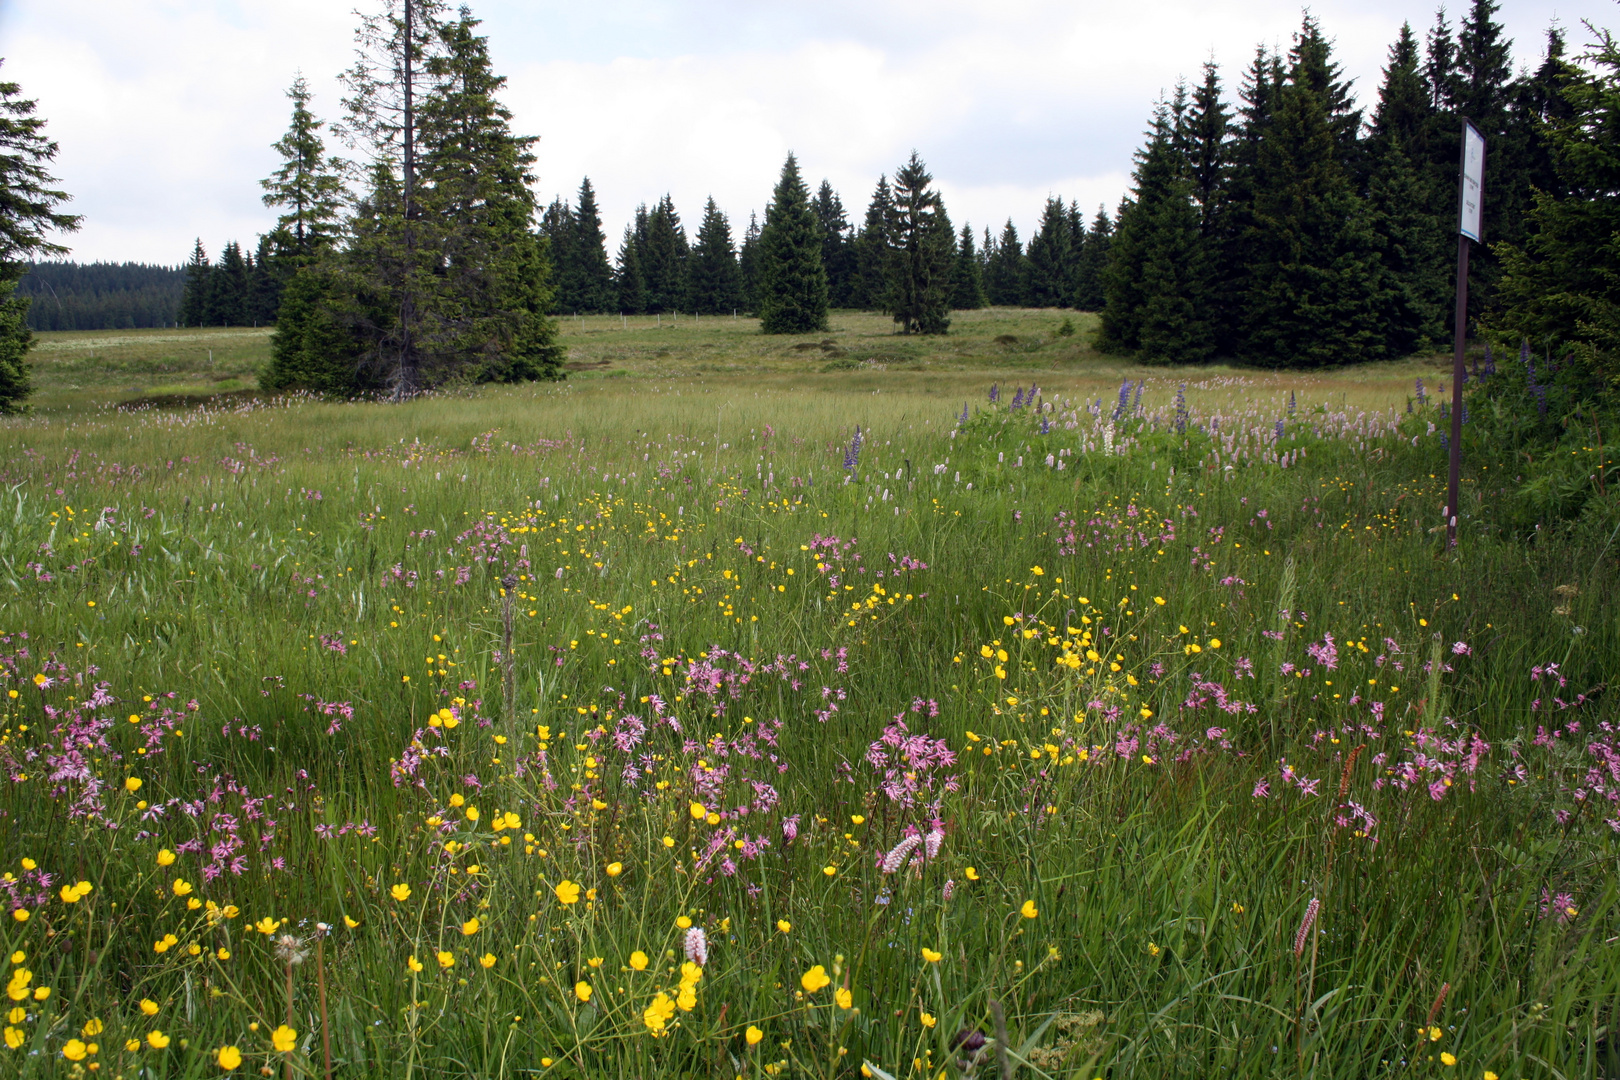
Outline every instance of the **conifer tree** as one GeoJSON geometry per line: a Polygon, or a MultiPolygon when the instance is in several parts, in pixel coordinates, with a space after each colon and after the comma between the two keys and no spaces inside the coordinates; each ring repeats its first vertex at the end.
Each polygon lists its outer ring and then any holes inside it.
{"type": "MultiPolygon", "coordinates": [[[[632,225],[626,228],[617,257],[617,267],[615,277],[616,296],[618,309],[625,314],[639,314],[645,311],[647,306],[647,289],[641,265],[641,252],[645,245],[638,236],[636,227],[632,225]]],[[[638,220],[644,229],[648,216],[644,205],[638,208],[638,220]]]]}
{"type": "Polygon", "coordinates": [[[761,231],[756,215],[751,211],[749,224],[739,251],[739,276],[743,308],[751,312],[757,312],[759,303],[759,247],[761,231]]]}
{"type": "Polygon", "coordinates": [[[249,278],[248,268],[238,243],[231,241],[225,245],[218,263],[209,279],[208,313],[205,319],[207,325],[230,327],[246,325],[249,278]]]}
{"type": "Polygon", "coordinates": [[[1027,293],[1027,277],[1023,247],[1014,223],[1009,218],[986,261],[985,274],[986,291],[990,304],[998,306],[1025,306],[1027,293]]]}
{"type": "Polygon", "coordinates": [[[59,181],[48,172],[48,165],[58,152],[58,145],[44,136],[45,120],[35,115],[37,103],[21,96],[21,88],[16,82],[0,81],[0,298],[0,379],[0,415],[21,412],[32,387],[26,356],[34,338],[26,323],[29,299],[15,295],[16,286],[27,271],[27,261],[40,255],[65,254],[68,249],[48,237],[52,231],[69,232],[78,229],[80,217],[59,212],[57,208],[71,197],[53,186],[59,181]]]}
{"type": "Polygon", "coordinates": [[[1068,269],[1070,265],[1070,241],[1067,210],[1062,200],[1049,196],[1044,206],[1038,229],[1029,242],[1027,250],[1027,285],[1024,302],[1032,307],[1058,307],[1066,303],[1070,290],[1068,286],[1068,269]]]}
{"type": "Polygon", "coordinates": [[[1074,299],[1078,290],[1081,268],[1085,259],[1086,223],[1076,200],[1070,200],[1066,211],[1067,255],[1064,268],[1061,306],[1074,308],[1074,299]]]}
{"type": "Polygon", "coordinates": [[[822,232],[822,257],[828,280],[829,303],[832,308],[851,308],[854,289],[854,253],[849,221],[840,198],[827,179],[823,179],[814,201],[814,212],[822,232]]]}
{"type": "Polygon", "coordinates": [[[880,175],[867,209],[861,230],[852,242],[854,250],[850,306],[867,310],[883,310],[885,287],[884,266],[892,229],[893,199],[886,175],[880,175]]]}
{"type": "Polygon", "coordinates": [[[736,255],[728,221],[711,196],[708,200],[689,262],[691,309],[700,314],[730,314],[741,306],[741,282],[736,255]]]}
{"type": "MultiPolygon", "coordinates": [[[[1522,245],[1501,245],[1503,273],[1497,295],[1502,307],[1488,319],[1491,330],[1511,341],[1529,340],[1536,349],[1570,357],[1574,364],[1567,377],[1598,405],[1620,405],[1620,275],[1615,274],[1614,239],[1620,236],[1620,204],[1613,196],[1620,173],[1620,44],[1605,32],[1591,45],[1581,68],[1570,64],[1557,79],[1558,104],[1546,131],[1557,171],[1556,191],[1537,191],[1522,245]]],[[[1586,431],[1599,414],[1590,411],[1572,418],[1586,431]]]]}
{"type": "Polygon", "coordinates": [[[613,309],[613,274],[606,247],[606,238],[595,193],[589,177],[585,177],[581,183],[574,212],[575,235],[569,249],[566,286],[575,300],[578,310],[590,312],[606,312],[613,309]]]}
{"type": "Polygon", "coordinates": [[[1241,344],[1243,301],[1250,288],[1258,254],[1253,247],[1264,230],[1254,214],[1260,180],[1259,167],[1260,147],[1272,125],[1285,76],[1280,58],[1262,45],[1258,48],[1240,83],[1238,107],[1227,152],[1227,169],[1219,209],[1219,233],[1217,243],[1220,259],[1213,296],[1217,312],[1216,351],[1230,356],[1237,353],[1241,344]]]}
{"type": "Polygon", "coordinates": [[[1073,306],[1080,311],[1099,312],[1104,306],[1103,275],[1106,268],[1113,236],[1113,224],[1104,207],[1100,205],[1097,214],[1088,230],[1077,270],[1073,306]]]}
{"type": "Polygon", "coordinates": [[[555,342],[556,326],[550,316],[554,288],[543,242],[536,230],[536,201],[532,191],[535,138],[515,135],[510,128],[511,112],[497,99],[507,80],[493,71],[487,37],[477,34],[479,23],[464,7],[456,21],[441,25],[439,51],[425,65],[432,84],[420,108],[422,216],[440,219],[432,234],[434,288],[422,310],[421,346],[435,382],[450,378],[505,382],[560,377],[562,353],[555,342]]]}
{"type": "MultiPolygon", "coordinates": [[[[1176,220],[1161,211],[1165,200],[1189,197],[1184,182],[1185,164],[1170,103],[1160,102],[1151,118],[1149,144],[1138,152],[1131,193],[1122,202],[1104,281],[1105,302],[1097,340],[1101,350],[1119,353],[1135,353],[1142,348],[1142,318],[1149,296],[1143,289],[1147,281],[1145,267],[1155,251],[1155,230],[1176,220]]],[[[1156,287],[1168,287],[1162,280],[1156,282],[1156,287]]]]}
{"type": "Polygon", "coordinates": [[[193,252],[185,267],[186,273],[184,289],[177,317],[179,324],[184,327],[199,327],[205,325],[208,318],[211,293],[210,280],[213,268],[200,237],[195,242],[193,252]]]}
{"type": "Polygon", "coordinates": [[[666,194],[653,208],[648,217],[645,246],[641,252],[641,269],[645,282],[647,299],[645,310],[649,313],[668,313],[687,309],[687,262],[689,254],[689,244],[670,195],[666,194]]]}
{"type": "Polygon", "coordinates": [[[250,262],[247,308],[247,322],[253,326],[273,326],[276,321],[280,296],[291,271],[276,255],[275,242],[273,235],[267,234],[259,238],[257,249],[250,262]]]}
{"type": "Polygon", "coordinates": [[[1365,208],[1351,185],[1333,106],[1336,68],[1320,35],[1309,18],[1298,36],[1287,81],[1280,88],[1276,111],[1259,147],[1248,254],[1253,260],[1244,301],[1240,355],[1251,362],[1275,366],[1313,366],[1385,356],[1377,316],[1383,281],[1365,208]]]}
{"type": "Polygon", "coordinates": [[[347,198],[340,159],[327,156],[320,132],[324,124],[308,109],[312,95],[301,73],[286,93],[294,104],[288,132],[272,146],[282,156],[282,164],[262,183],[264,206],[283,208],[276,227],[280,254],[300,263],[332,243],[339,233],[343,206],[347,198]]]}
{"type": "Polygon", "coordinates": [[[952,292],[950,306],[956,310],[978,310],[987,304],[983,281],[983,266],[976,247],[971,225],[964,225],[958,243],[952,278],[952,292]]]}
{"type": "Polygon", "coordinates": [[[554,313],[570,314],[579,312],[582,308],[581,297],[574,287],[578,277],[575,267],[576,256],[574,245],[577,235],[577,225],[573,209],[568,202],[559,197],[549,204],[541,216],[540,231],[547,243],[547,252],[557,283],[553,305],[554,313]]]}
{"type": "Polygon", "coordinates": [[[1438,342],[1444,331],[1445,299],[1451,288],[1444,208],[1448,200],[1436,196],[1425,163],[1433,109],[1431,92],[1422,70],[1417,41],[1409,25],[1405,25],[1392,46],[1365,150],[1369,171],[1366,199],[1373,235],[1377,238],[1382,275],[1380,321],[1385,347],[1393,355],[1407,355],[1427,344],[1438,342]]]}
{"type": "Polygon", "coordinates": [[[759,310],[762,332],[770,334],[792,334],[825,331],[828,327],[827,281],[821,259],[821,236],[795,156],[788,154],[766,215],[759,243],[759,310]]]}
{"type": "Polygon", "coordinates": [[[903,333],[942,334],[948,332],[953,291],[952,273],[955,253],[955,235],[942,201],[922,160],[914,149],[905,165],[897,170],[893,187],[893,220],[887,264],[887,308],[903,333]]]}

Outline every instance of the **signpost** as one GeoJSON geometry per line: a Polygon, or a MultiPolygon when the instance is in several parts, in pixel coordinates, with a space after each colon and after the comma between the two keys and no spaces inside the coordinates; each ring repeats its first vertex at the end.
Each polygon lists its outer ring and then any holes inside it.
{"type": "Polygon", "coordinates": [[[1464,118],[1463,126],[1459,186],[1459,215],[1454,350],[1453,388],[1451,414],[1449,476],[1446,515],[1448,546],[1455,546],[1459,507],[1463,398],[1463,386],[1466,376],[1464,357],[1467,325],[1467,295],[1470,242],[1482,242],[1482,208],[1485,155],[1485,138],[1468,120],[1464,118]]]}

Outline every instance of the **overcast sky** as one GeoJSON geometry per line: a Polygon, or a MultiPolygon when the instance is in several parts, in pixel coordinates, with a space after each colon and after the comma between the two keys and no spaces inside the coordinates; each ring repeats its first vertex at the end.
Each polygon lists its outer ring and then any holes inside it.
{"type": "MultiPolygon", "coordinates": [[[[1126,189],[1131,158],[1155,98],[1213,57],[1222,67],[1230,98],[1257,43],[1286,47],[1302,12],[1293,0],[826,0],[790,4],[761,0],[474,0],[521,133],[538,135],[538,192],[545,202],[592,176],[613,248],[635,205],[670,192],[691,233],[711,193],[741,234],[751,210],[762,211],[785,155],[793,150],[811,184],[828,177],[858,221],[879,173],[892,171],[915,147],[931,167],[955,222],[998,226],[1010,216],[1025,236],[1049,193],[1078,200],[1089,216],[1100,202],[1112,208],[1126,189]]],[[[213,254],[229,238],[251,244],[275,216],[261,206],[259,182],[277,163],[270,145],[287,127],[286,87],[300,69],[314,87],[320,116],[338,115],[337,73],[352,60],[353,7],[371,10],[377,0],[0,0],[0,77],[16,80],[37,101],[61,150],[55,170],[86,221],[70,240],[75,258],[180,263],[198,235],[213,254]]],[[[1321,0],[1312,5],[1363,102],[1373,102],[1388,47],[1406,18],[1422,33],[1434,20],[1434,8],[1416,0],[1321,0]]],[[[1605,0],[1507,1],[1501,13],[1519,66],[1539,63],[1547,26],[1557,20],[1577,46],[1588,38],[1581,21],[1620,28],[1615,5],[1605,0]]]]}

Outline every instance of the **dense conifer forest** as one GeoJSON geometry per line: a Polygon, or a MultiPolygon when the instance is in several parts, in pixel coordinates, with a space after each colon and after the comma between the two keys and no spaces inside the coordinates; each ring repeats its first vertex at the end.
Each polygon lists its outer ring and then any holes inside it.
{"type": "Polygon", "coordinates": [[[27,326],[35,331],[156,328],[175,324],[186,277],[179,267],[126,263],[76,263],[68,261],[31,262],[17,286],[16,296],[28,298],[27,326]]]}

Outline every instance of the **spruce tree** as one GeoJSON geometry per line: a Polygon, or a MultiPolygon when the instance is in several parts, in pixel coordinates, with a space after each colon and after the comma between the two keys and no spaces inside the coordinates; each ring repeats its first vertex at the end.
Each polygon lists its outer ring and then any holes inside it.
{"type": "Polygon", "coordinates": [[[548,256],[557,284],[553,305],[554,312],[560,314],[574,314],[582,309],[581,297],[576,287],[579,276],[574,265],[576,261],[574,246],[577,235],[577,225],[572,207],[560,197],[547,206],[541,217],[540,231],[546,242],[548,256]]]}
{"type": "Polygon", "coordinates": [[[286,95],[294,104],[288,132],[272,146],[282,156],[282,164],[262,183],[264,206],[283,209],[276,226],[280,253],[301,263],[334,241],[339,233],[343,206],[347,198],[340,159],[326,156],[320,132],[324,124],[308,109],[312,96],[305,79],[298,74],[286,95]]]}
{"type": "Polygon", "coordinates": [[[182,327],[199,327],[205,325],[209,314],[212,266],[199,236],[195,242],[193,252],[185,267],[186,272],[184,290],[176,319],[182,327]]]}
{"type": "Polygon", "coordinates": [[[977,310],[984,307],[987,303],[983,281],[983,266],[976,247],[971,225],[964,225],[960,235],[952,277],[951,307],[955,310],[977,310]]]}
{"type": "Polygon", "coordinates": [[[1027,250],[1027,289],[1023,302],[1032,307],[1056,307],[1065,305],[1069,294],[1068,271],[1070,263],[1070,240],[1067,211],[1063,200],[1049,196],[1044,206],[1038,229],[1029,242],[1027,250]]]}
{"type": "Polygon", "coordinates": [[[21,412],[32,387],[26,355],[34,339],[26,321],[30,300],[15,293],[16,286],[28,270],[28,261],[41,255],[66,254],[67,248],[49,238],[50,233],[77,230],[80,216],[60,213],[57,208],[71,197],[53,186],[59,181],[48,172],[48,164],[57,154],[58,146],[43,135],[45,120],[35,115],[37,103],[21,96],[21,88],[16,82],[0,81],[0,298],[0,368],[0,415],[21,412]]]}
{"type": "MultiPolygon", "coordinates": [[[[1503,271],[1497,295],[1501,308],[1488,319],[1489,329],[1512,342],[1528,339],[1535,349],[1571,358],[1573,365],[1566,377],[1595,403],[1613,408],[1620,403],[1620,275],[1615,272],[1615,238],[1620,236],[1620,202],[1615,199],[1616,178],[1620,176],[1620,44],[1605,33],[1589,48],[1583,68],[1570,65],[1558,79],[1559,104],[1546,131],[1557,171],[1556,191],[1537,191],[1523,244],[1500,246],[1503,271]]],[[[1569,418],[1587,431],[1598,414],[1590,411],[1569,418]]]]}
{"type": "Polygon", "coordinates": [[[230,327],[247,325],[249,274],[239,243],[232,241],[225,245],[218,263],[209,279],[209,309],[205,322],[209,325],[230,327]]]}
{"type": "Polygon", "coordinates": [[[1486,139],[1483,215],[1485,244],[1476,246],[1470,262],[1469,312],[1474,315],[1490,308],[1500,267],[1491,245],[1501,242],[1520,244],[1525,235],[1522,223],[1531,203],[1524,133],[1516,124],[1512,106],[1518,88],[1514,84],[1510,52],[1511,45],[1495,15],[1500,5],[1492,0],[1473,0],[1461,23],[1457,40],[1457,71],[1460,87],[1447,148],[1452,151],[1453,196],[1450,201],[1455,222],[1455,179],[1460,148],[1461,117],[1467,117],[1486,139]]]}
{"type": "Polygon", "coordinates": [[[497,99],[507,80],[493,71],[487,37],[477,34],[479,23],[464,7],[456,21],[441,26],[439,53],[425,65],[433,84],[421,104],[423,216],[441,219],[435,234],[433,302],[422,309],[421,343],[435,382],[447,378],[505,382],[560,377],[562,357],[551,312],[554,288],[543,242],[536,230],[536,202],[532,191],[535,138],[515,135],[509,126],[513,114],[497,99]]]}
{"type": "Polygon", "coordinates": [[[690,302],[692,310],[700,314],[731,314],[742,305],[739,268],[728,221],[711,196],[706,203],[704,214],[689,260],[690,302]]]}
{"type": "Polygon", "coordinates": [[[255,326],[273,326],[276,321],[281,293],[292,270],[285,262],[277,257],[274,236],[267,234],[260,237],[255,254],[250,262],[247,314],[249,324],[255,326]]]}
{"type": "MultiPolygon", "coordinates": [[[[1166,200],[1190,197],[1184,183],[1185,161],[1170,103],[1161,102],[1154,109],[1147,146],[1138,152],[1132,190],[1121,205],[1109,260],[1104,276],[1104,306],[1097,340],[1099,348],[1109,352],[1133,354],[1142,348],[1142,318],[1149,296],[1144,290],[1147,280],[1145,269],[1156,250],[1155,230],[1175,222],[1174,215],[1164,214],[1162,205],[1166,200]]],[[[1168,287],[1162,279],[1156,279],[1155,287],[1168,287]]]]}
{"type": "Polygon", "coordinates": [[[616,304],[621,314],[641,314],[646,308],[646,287],[641,268],[639,248],[633,226],[627,226],[617,255],[615,278],[616,304]]]}
{"type": "Polygon", "coordinates": [[[1100,312],[1104,305],[1103,275],[1106,269],[1113,237],[1113,224],[1104,207],[1099,205],[1097,215],[1088,229],[1077,271],[1073,306],[1079,311],[1100,312]]]}
{"type": "Polygon", "coordinates": [[[1240,84],[1238,109],[1227,151],[1228,162],[1219,211],[1218,263],[1214,291],[1217,314],[1217,351],[1228,356],[1238,353],[1242,337],[1243,305],[1250,289],[1259,253],[1254,247],[1265,230],[1254,215],[1258,191],[1260,148],[1272,125],[1285,76],[1280,58],[1260,45],[1240,84]]]}
{"type": "Polygon", "coordinates": [[[1349,81],[1342,78],[1342,70],[1332,57],[1332,48],[1315,17],[1306,13],[1289,54],[1291,65],[1290,82],[1308,88],[1320,102],[1332,135],[1340,166],[1351,179],[1361,175],[1359,136],[1362,125],[1362,111],[1356,107],[1349,81]]]}
{"type": "Polygon", "coordinates": [[[759,264],[759,249],[761,231],[756,214],[751,211],[749,224],[739,251],[739,274],[743,308],[750,312],[758,312],[760,271],[759,264]]]}
{"type": "Polygon", "coordinates": [[[828,306],[827,283],[821,257],[821,236],[795,156],[789,154],[767,210],[759,244],[759,313],[764,334],[792,334],[818,332],[828,329],[828,306]]]}
{"type": "Polygon", "coordinates": [[[866,310],[883,310],[885,291],[884,266],[892,228],[893,203],[891,190],[885,174],[880,176],[867,209],[861,230],[853,241],[853,278],[850,290],[850,306],[866,310]]]}
{"type": "Polygon", "coordinates": [[[1296,42],[1293,64],[1279,94],[1276,111],[1260,145],[1255,171],[1255,192],[1247,251],[1252,261],[1245,300],[1239,355],[1250,362],[1274,366],[1313,366],[1380,358],[1387,353],[1377,318],[1383,281],[1367,211],[1351,184],[1332,107],[1334,99],[1331,58],[1309,19],[1296,42]]]}
{"type": "Polygon", "coordinates": [[[1379,317],[1386,350],[1401,357],[1440,340],[1444,332],[1445,301],[1452,288],[1448,253],[1450,234],[1444,208],[1449,201],[1435,193],[1425,164],[1433,110],[1431,91],[1421,67],[1418,45],[1409,25],[1404,25],[1390,52],[1365,149],[1369,172],[1366,195],[1370,223],[1379,246],[1380,268],[1383,278],[1379,317]]]}
{"type": "Polygon", "coordinates": [[[854,306],[852,302],[854,287],[854,253],[848,219],[840,198],[827,179],[823,179],[813,204],[814,213],[822,232],[822,258],[828,281],[829,303],[832,308],[846,308],[854,306]]]}
{"type": "Polygon", "coordinates": [[[948,332],[953,291],[952,272],[955,254],[955,236],[941,199],[922,160],[914,149],[905,165],[896,172],[893,188],[893,221],[887,263],[887,308],[903,333],[942,334],[948,332]]]}
{"type": "Polygon", "coordinates": [[[996,306],[1025,306],[1027,290],[1027,275],[1024,268],[1025,258],[1022,244],[1015,226],[1009,217],[992,253],[987,256],[985,271],[986,292],[990,303],[996,306]]]}
{"type": "Polygon", "coordinates": [[[613,273],[606,249],[606,240],[596,196],[589,177],[585,177],[581,183],[574,212],[575,235],[570,246],[570,259],[567,270],[567,287],[575,298],[579,311],[606,312],[615,308],[613,290],[613,273]]]}
{"type": "Polygon", "coordinates": [[[669,313],[687,309],[687,262],[689,254],[689,244],[670,195],[666,194],[653,208],[648,217],[645,246],[641,253],[641,269],[645,282],[647,298],[646,311],[650,313],[669,313]]]}

